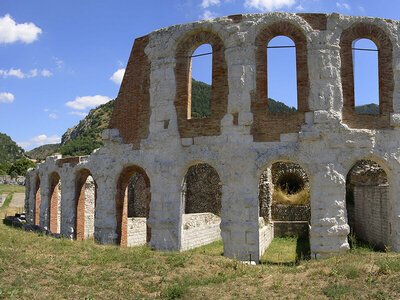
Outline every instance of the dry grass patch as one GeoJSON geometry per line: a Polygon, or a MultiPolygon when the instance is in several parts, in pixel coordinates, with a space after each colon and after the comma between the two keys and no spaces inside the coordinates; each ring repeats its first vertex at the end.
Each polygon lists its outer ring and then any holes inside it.
{"type": "Polygon", "coordinates": [[[293,205],[305,205],[309,203],[310,201],[310,191],[309,187],[306,187],[298,192],[293,194],[288,193],[286,190],[283,190],[279,188],[275,188],[273,192],[273,196],[272,196],[274,204],[293,205]]]}
{"type": "MultiPolygon", "coordinates": [[[[45,299],[208,299],[374,299],[400,299],[400,285],[399,254],[374,252],[369,249],[357,249],[337,258],[305,261],[301,260],[291,264],[266,264],[251,266],[221,256],[222,243],[218,242],[205,247],[183,253],[152,251],[147,247],[122,248],[115,246],[107,246],[97,245],[91,241],[82,242],[78,241],[60,240],[0,225],[0,298],[45,299]]],[[[286,251],[293,254],[293,250],[286,251]]],[[[291,240],[291,245],[296,244],[291,240]]]]}

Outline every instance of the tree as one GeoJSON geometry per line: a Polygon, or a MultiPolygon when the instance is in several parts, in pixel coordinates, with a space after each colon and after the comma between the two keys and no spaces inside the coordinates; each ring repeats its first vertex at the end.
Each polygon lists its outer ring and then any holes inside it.
{"type": "Polygon", "coordinates": [[[10,167],[9,172],[9,174],[14,178],[18,176],[25,176],[26,173],[29,168],[33,168],[36,167],[36,164],[29,160],[25,158],[22,158],[18,160],[10,167]]]}

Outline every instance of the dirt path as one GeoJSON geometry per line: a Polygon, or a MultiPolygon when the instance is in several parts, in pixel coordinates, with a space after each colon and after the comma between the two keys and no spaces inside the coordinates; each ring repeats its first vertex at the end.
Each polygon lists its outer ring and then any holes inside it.
{"type": "Polygon", "coordinates": [[[17,208],[24,207],[25,198],[25,194],[23,193],[14,193],[10,204],[9,207],[15,207],[17,208]]]}

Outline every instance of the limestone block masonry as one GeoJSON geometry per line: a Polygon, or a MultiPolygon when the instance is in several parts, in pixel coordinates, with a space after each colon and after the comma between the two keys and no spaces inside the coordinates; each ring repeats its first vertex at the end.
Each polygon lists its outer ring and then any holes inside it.
{"type": "Polygon", "coordinates": [[[275,12],[264,14],[235,15],[163,28],[135,40],[115,106],[109,129],[103,132],[104,146],[87,157],[73,158],[48,157],[45,162],[27,173],[26,209],[28,221],[35,222],[36,205],[40,206],[40,226],[49,227],[50,174],[58,173],[61,183],[60,230],[63,237],[72,238],[76,236],[77,201],[80,187],[76,177],[91,173],[96,186],[94,237],[99,244],[118,243],[126,245],[126,229],[127,223],[121,198],[125,191],[125,174],[139,173],[145,177],[149,205],[147,211],[147,241],[151,248],[166,250],[182,250],[183,221],[182,182],[189,167],[199,163],[208,163],[217,171],[222,185],[221,232],[225,256],[245,260],[251,259],[257,262],[273,237],[270,224],[259,226],[258,186],[261,174],[278,161],[289,161],[300,165],[308,175],[311,194],[310,244],[313,258],[344,253],[349,249],[348,237],[349,231],[345,198],[346,174],[359,159],[370,159],[380,164],[388,176],[389,211],[387,216],[391,231],[390,248],[400,252],[400,22],[386,19],[330,14],[298,14],[275,12]],[[266,44],[276,35],[286,35],[295,42],[298,78],[298,112],[291,114],[273,114],[268,112],[266,56],[266,44]],[[357,38],[368,38],[376,42],[379,52],[380,114],[372,117],[355,115],[351,44],[357,38]],[[189,119],[188,114],[190,107],[190,56],[197,47],[205,42],[213,47],[212,100],[212,117],[203,119],[189,119]]]}

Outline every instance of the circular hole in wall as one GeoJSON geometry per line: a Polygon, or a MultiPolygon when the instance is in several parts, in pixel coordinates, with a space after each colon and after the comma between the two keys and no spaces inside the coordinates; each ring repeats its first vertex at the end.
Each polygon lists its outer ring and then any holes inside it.
{"type": "Polygon", "coordinates": [[[286,191],[289,194],[294,194],[300,191],[304,188],[304,182],[302,178],[298,174],[292,173],[285,173],[280,176],[277,181],[277,185],[282,191],[286,191]]]}

